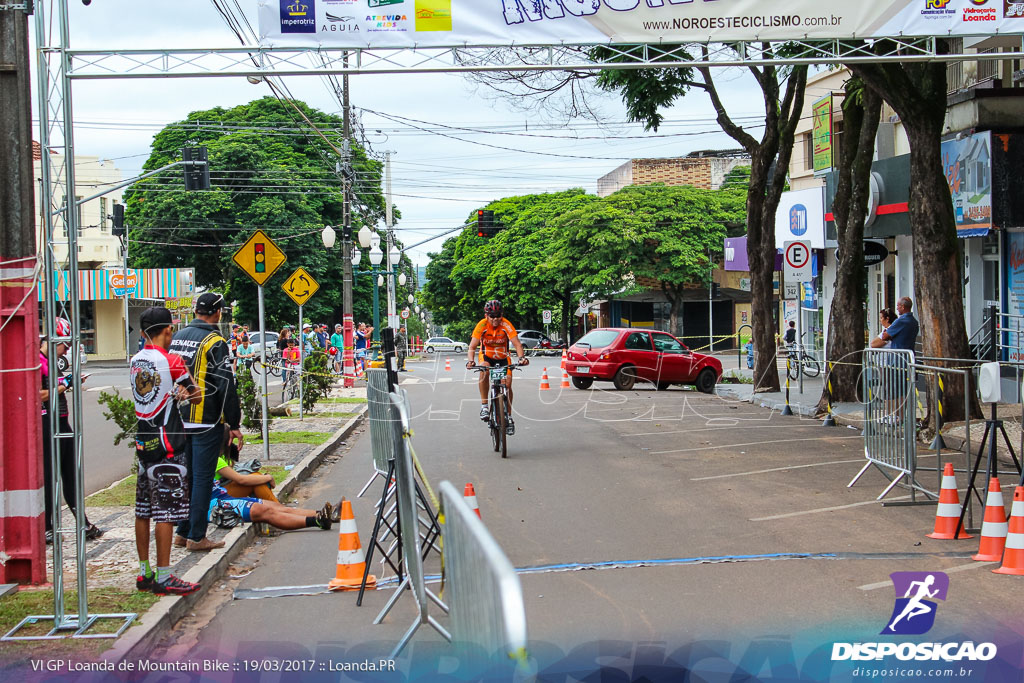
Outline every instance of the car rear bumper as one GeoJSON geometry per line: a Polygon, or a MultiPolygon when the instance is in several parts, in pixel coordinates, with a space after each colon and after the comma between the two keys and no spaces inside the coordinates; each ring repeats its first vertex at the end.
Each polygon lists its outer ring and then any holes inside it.
{"type": "Polygon", "coordinates": [[[573,377],[588,377],[599,380],[609,380],[613,378],[617,368],[617,364],[606,362],[591,362],[572,360],[565,360],[566,372],[573,377]]]}

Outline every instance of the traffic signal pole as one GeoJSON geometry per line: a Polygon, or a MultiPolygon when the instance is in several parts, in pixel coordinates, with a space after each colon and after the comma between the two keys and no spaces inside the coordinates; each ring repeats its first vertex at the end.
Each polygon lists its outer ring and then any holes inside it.
{"type": "Polygon", "coordinates": [[[0,119],[0,177],[0,305],[5,321],[0,332],[0,364],[4,369],[3,390],[0,395],[0,447],[5,465],[0,470],[0,495],[8,502],[0,511],[0,534],[6,559],[0,565],[0,583],[43,583],[46,579],[46,553],[43,541],[44,525],[42,450],[39,389],[40,383],[38,299],[35,293],[37,257],[33,192],[33,169],[28,18],[24,9],[0,8],[0,65],[0,119]]]}

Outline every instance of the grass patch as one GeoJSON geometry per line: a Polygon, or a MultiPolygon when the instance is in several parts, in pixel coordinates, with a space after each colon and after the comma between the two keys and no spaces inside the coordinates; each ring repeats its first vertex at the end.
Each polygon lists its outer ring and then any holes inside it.
{"type": "MultiPolygon", "coordinates": [[[[86,659],[97,657],[117,641],[111,639],[67,639],[48,641],[9,642],[4,644],[5,667],[18,668],[22,666],[29,667],[28,658],[49,658],[55,655],[72,655],[86,659]]],[[[134,613],[139,614],[134,625],[159,598],[152,593],[109,587],[90,589],[88,596],[89,614],[134,613]]],[[[28,615],[52,615],[54,594],[52,590],[21,590],[0,600],[0,632],[6,633],[28,615]]],[[[52,620],[48,620],[24,626],[16,636],[45,635],[52,629],[52,620]]],[[[94,634],[115,632],[124,622],[119,619],[98,620],[88,632],[94,634]]],[[[77,591],[65,591],[65,608],[68,615],[77,614],[77,591]]]]}
{"type": "Polygon", "coordinates": [[[132,474],[109,489],[92,494],[85,499],[86,507],[134,507],[135,503],[136,485],[137,476],[132,474]]]}
{"type": "MultiPolygon", "coordinates": [[[[319,445],[327,441],[332,434],[328,432],[308,431],[281,431],[269,433],[269,442],[271,445],[276,444],[306,444],[319,445]]],[[[246,436],[246,444],[263,444],[262,435],[255,436],[246,436]]]]}
{"type": "Polygon", "coordinates": [[[274,479],[275,487],[285,480],[292,470],[286,470],[284,466],[264,466],[261,470],[262,473],[273,475],[274,479]]]}
{"type": "MultiPolygon", "coordinates": [[[[326,411],[324,412],[308,413],[303,417],[310,418],[342,418],[344,419],[353,418],[359,415],[359,413],[352,412],[330,411],[326,411]]],[[[293,420],[299,420],[299,414],[294,414],[292,415],[279,418],[280,419],[293,420]]]]}
{"type": "Polygon", "coordinates": [[[317,403],[340,404],[344,403],[363,404],[367,402],[367,398],[351,397],[333,397],[329,398],[322,398],[317,403]]]}

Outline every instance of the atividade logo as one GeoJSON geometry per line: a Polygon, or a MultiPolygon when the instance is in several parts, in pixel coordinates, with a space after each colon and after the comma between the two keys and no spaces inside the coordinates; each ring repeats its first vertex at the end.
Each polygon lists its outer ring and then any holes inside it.
{"type": "Polygon", "coordinates": [[[933,627],[938,605],[937,600],[946,601],[949,585],[949,576],[941,572],[896,572],[891,574],[896,597],[893,612],[885,628],[880,633],[884,635],[918,635],[926,633],[933,627]]]}

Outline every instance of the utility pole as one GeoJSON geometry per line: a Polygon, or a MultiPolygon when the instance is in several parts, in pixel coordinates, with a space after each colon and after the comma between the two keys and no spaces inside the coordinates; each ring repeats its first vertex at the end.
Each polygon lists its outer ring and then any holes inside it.
{"type": "Polygon", "coordinates": [[[349,76],[347,72],[350,54],[345,50],[343,57],[345,72],[342,77],[343,93],[343,134],[344,138],[342,162],[345,170],[343,183],[344,189],[342,242],[343,274],[343,337],[344,341],[343,358],[343,386],[348,387],[354,386],[355,367],[354,362],[354,322],[353,297],[352,233],[351,208],[352,181],[353,175],[351,165],[351,118],[349,76]]]}
{"type": "Polygon", "coordinates": [[[391,156],[392,152],[388,151],[385,155],[385,191],[386,211],[385,216],[387,240],[386,246],[387,260],[387,270],[392,273],[387,278],[387,306],[388,326],[398,329],[398,325],[396,321],[397,315],[396,296],[398,263],[391,263],[391,251],[396,242],[393,230],[393,219],[391,173],[391,156]]]}
{"type": "Polygon", "coordinates": [[[4,453],[4,467],[0,469],[0,494],[8,503],[0,513],[0,537],[4,538],[6,560],[0,564],[0,583],[43,583],[46,579],[46,554],[43,539],[44,528],[42,451],[39,393],[39,324],[35,292],[37,256],[34,207],[30,72],[27,9],[9,5],[0,9],[0,130],[5,132],[0,138],[0,282],[0,307],[6,318],[0,333],[0,364],[4,369],[4,391],[0,392],[0,418],[7,427],[0,431],[0,452],[4,453]]]}

